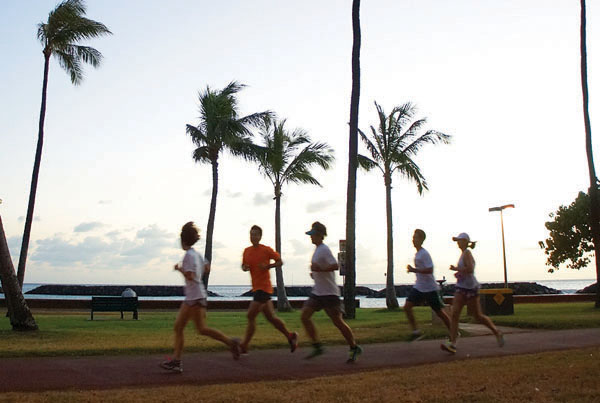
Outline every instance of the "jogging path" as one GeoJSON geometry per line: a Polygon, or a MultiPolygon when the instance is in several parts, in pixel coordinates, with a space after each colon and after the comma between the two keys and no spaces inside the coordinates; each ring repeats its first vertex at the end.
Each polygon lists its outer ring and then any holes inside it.
{"type": "MultiPolygon", "coordinates": [[[[68,389],[107,389],[127,387],[151,387],[184,384],[211,384],[310,378],[351,373],[385,368],[402,367],[483,357],[491,357],[600,346],[600,328],[550,331],[529,331],[505,329],[506,345],[502,348],[497,346],[495,338],[490,335],[460,338],[458,344],[458,351],[454,356],[439,349],[441,340],[428,340],[413,342],[400,342],[363,345],[364,351],[356,363],[346,365],[348,346],[326,346],[325,354],[310,360],[302,359],[310,350],[306,347],[300,348],[293,354],[286,348],[274,350],[251,350],[249,354],[236,361],[226,352],[183,354],[184,373],[178,374],[163,371],[158,365],[165,357],[160,355],[130,356],[14,358],[0,359],[0,393],[12,391],[38,391],[68,389]]],[[[202,342],[191,339],[191,343],[202,342]]]]}

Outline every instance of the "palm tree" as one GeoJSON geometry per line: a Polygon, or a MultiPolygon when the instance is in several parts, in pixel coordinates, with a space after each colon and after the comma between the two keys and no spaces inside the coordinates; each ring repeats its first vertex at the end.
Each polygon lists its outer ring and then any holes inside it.
{"type": "MultiPolygon", "coordinates": [[[[321,185],[309,170],[314,166],[318,166],[324,169],[329,169],[334,159],[332,151],[326,143],[312,143],[310,138],[303,129],[294,129],[291,133],[285,129],[285,120],[278,121],[267,118],[262,123],[260,130],[263,145],[257,159],[260,171],[270,180],[274,188],[275,212],[275,225],[276,251],[281,254],[281,201],[283,185],[289,183],[321,185]]],[[[276,267],[277,295],[277,311],[291,311],[292,309],[287,299],[282,271],[281,267],[276,267]]]]}
{"type": "Polygon", "coordinates": [[[34,212],[34,207],[44,139],[44,126],[50,57],[54,55],[60,65],[70,76],[72,84],[77,85],[81,83],[83,79],[82,62],[98,67],[102,58],[101,52],[91,47],[77,44],[82,40],[94,38],[111,33],[102,23],[85,18],[86,8],[84,0],[65,0],[49,13],[47,23],[39,23],[37,36],[43,46],[44,68],[41,109],[40,114],[37,146],[32,177],[28,207],[17,273],[19,284],[23,285],[28,249],[34,212]]]}
{"type": "Polygon", "coordinates": [[[595,172],[595,168],[593,159],[591,129],[589,110],[589,99],[587,77],[587,61],[586,38],[586,11],[585,0],[581,0],[580,48],[581,56],[581,73],[583,100],[584,121],[586,134],[586,150],[588,165],[590,184],[589,192],[590,196],[590,225],[594,244],[597,281],[596,290],[596,298],[595,307],[600,309],[600,259],[598,258],[600,255],[600,193],[598,179],[595,172]]]}
{"type": "MultiPolygon", "coordinates": [[[[251,140],[250,127],[258,124],[266,117],[271,117],[271,111],[261,112],[242,117],[238,117],[238,103],[235,95],[246,86],[233,81],[220,91],[213,90],[209,87],[199,93],[200,111],[200,122],[198,126],[186,125],[186,131],[191,137],[193,142],[197,147],[193,153],[194,161],[201,163],[210,163],[212,167],[212,193],[206,235],[205,258],[210,262],[212,258],[212,246],[218,188],[218,171],[219,157],[222,152],[227,150],[234,156],[249,160],[254,158],[256,149],[251,140]]],[[[203,279],[204,285],[208,288],[208,272],[203,279]]]]}
{"type": "Polygon", "coordinates": [[[38,330],[37,325],[25,300],[16,275],[8,247],[1,217],[0,218],[0,279],[7,306],[8,314],[10,321],[13,330],[24,331],[38,330]]]}
{"type": "Polygon", "coordinates": [[[361,39],[360,16],[360,0],[353,0],[352,7],[353,44],[352,51],[352,86],[350,106],[349,139],[348,177],[347,192],[346,221],[346,248],[344,294],[345,317],[349,319],[355,318],[355,237],[356,198],[358,139],[358,124],[360,89],[360,55],[361,39]]]}
{"type": "Polygon", "coordinates": [[[361,167],[367,170],[378,168],[383,175],[386,193],[387,243],[386,306],[390,309],[398,308],[394,285],[393,256],[392,205],[391,194],[393,173],[397,171],[410,180],[416,183],[419,194],[428,188],[427,183],[418,166],[412,159],[425,144],[449,143],[450,136],[434,130],[428,130],[423,134],[419,134],[426,122],[425,118],[412,121],[416,111],[414,106],[409,103],[394,108],[388,117],[382,108],[375,102],[379,120],[379,125],[377,129],[371,126],[371,139],[359,129],[360,136],[370,154],[371,158],[359,154],[358,160],[361,167]]]}

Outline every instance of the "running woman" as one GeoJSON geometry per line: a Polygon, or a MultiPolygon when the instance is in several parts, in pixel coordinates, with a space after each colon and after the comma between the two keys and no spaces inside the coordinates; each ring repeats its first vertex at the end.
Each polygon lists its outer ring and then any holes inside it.
{"type": "Polygon", "coordinates": [[[481,312],[480,299],[478,293],[480,286],[474,274],[475,262],[471,251],[475,246],[476,242],[471,242],[468,233],[461,233],[457,236],[452,238],[462,252],[456,266],[451,265],[449,270],[456,271],[455,276],[457,278],[456,289],[453,300],[449,340],[441,344],[441,349],[453,354],[456,353],[456,342],[458,334],[459,320],[462,309],[466,304],[469,310],[472,314],[474,319],[483,324],[491,330],[495,336],[499,347],[503,347],[505,342],[503,335],[496,327],[490,319],[481,312]]]}
{"type": "Polygon", "coordinates": [[[250,228],[250,241],[252,245],[244,250],[242,262],[242,270],[250,272],[254,297],[248,309],[247,316],[248,322],[244,339],[240,346],[242,354],[247,354],[249,344],[256,330],[256,318],[261,311],[270,323],[285,336],[290,346],[291,353],[296,350],[298,343],[298,334],[295,332],[289,332],[284,322],[275,315],[274,308],[271,298],[273,289],[270,278],[270,269],[283,265],[280,255],[271,248],[260,243],[262,236],[262,230],[259,226],[255,225],[250,228]]]}
{"type": "Polygon", "coordinates": [[[313,222],[311,229],[305,234],[310,235],[312,243],[316,246],[310,265],[311,275],[315,284],[308,299],[305,303],[302,310],[301,319],[305,329],[313,344],[313,350],[305,359],[310,359],[323,354],[324,349],[318,337],[317,332],[311,317],[316,312],[323,309],[344,337],[350,347],[348,363],[353,363],[362,352],[362,348],[356,342],[352,331],[342,318],[343,311],[340,299],[340,290],[336,283],[335,272],[338,268],[338,264],[331,251],[323,242],[327,233],[325,225],[319,222],[313,222]]]}
{"type": "Polygon", "coordinates": [[[420,229],[416,229],[413,235],[412,242],[417,251],[414,260],[415,267],[407,264],[407,271],[416,274],[416,281],[404,305],[404,309],[410,325],[412,329],[411,340],[418,340],[424,337],[424,333],[417,326],[413,311],[413,306],[419,304],[425,300],[431,308],[444,323],[449,330],[450,326],[450,319],[443,309],[444,305],[439,293],[439,287],[433,274],[433,263],[429,253],[422,245],[426,238],[425,232],[420,229]]]}
{"type": "Polygon", "coordinates": [[[219,331],[206,326],[207,293],[201,280],[204,273],[208,273],[210,269],[209,263],[205,261],[202,255],[192,247],[200,238],[198,229],[193,222],[188,222],[182,228],[180,236],[182,249],[186,251],[182,263],[174,265],[174,270],[181,272],[185,279],[184,293],[186,297],[180,307],[174,326],[175,339],[174,346],[174,358],[159,365],[164,369],[178,373],[184,372],[181,360],[184,344],[184,329],[189,320],[193,320],[199,334],[207,336],[222,342],[229,347],[234,359],[239,359],[240,353],[239,340],[230,338],[219,331]]]}

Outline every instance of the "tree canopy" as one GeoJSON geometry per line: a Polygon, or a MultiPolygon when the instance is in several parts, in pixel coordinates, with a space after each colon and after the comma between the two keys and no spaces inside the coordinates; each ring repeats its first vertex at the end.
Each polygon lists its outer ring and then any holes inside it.
{"type": "Polygon", "coordinates": [[[544,241],[539,242],[540,246],[548,257],[546,264],[551,267],[547,270],[551,273],[559,269],[561,265],[567,263],[566,267],[573,269],[578,269],[585,268],[591,261],[592,254],[594,247],[590,224],[590,198],[588,194],[580,191],[575,200],[568,206],[561,205],[556,212],[550,213],[549,216],[552,220],[545,223],[545,226],[549,232],[549,237],[544,241]]]}

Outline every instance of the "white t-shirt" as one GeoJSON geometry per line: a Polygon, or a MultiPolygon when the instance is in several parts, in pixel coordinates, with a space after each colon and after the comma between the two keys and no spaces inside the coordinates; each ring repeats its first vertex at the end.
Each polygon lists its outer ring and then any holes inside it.
{"type": "MultiPolygon", "coordinates": [[[[421,292],[428,292],[437,291],[439,288],[432,271],[432,273],[427,274],[421,273],[416,273],[416,280],[414,288],[421,292]]],[[[415,254],[414,265],[416,269],[424,269],[433,268],[433,263],[430,255],[426,249],[422,248],[415,254]]]]}
{"type": "Polygon", "coordinates": [[[194,300],[208,297],[202,281],[202,277],[204,272],[204,268],[206,263],[202,255],[200,254],[192,248],[189,248],[185,253],[182,264],[182,268],[184,272],[192,272],[195,274],[192,280],[185,280],[184,292],[185,296],[185,300],[194,300]]]}
{"type": "MultiPolygon", "coordinates": [[[[340,291],[336,281],[335,271],[317,272],[311,271],[315,284],[312,290],[312,294],[319,296],[331,295],[340,296],[340,291]]],[[[311,263],[315,263],[322,266],[328,266],[333,264],[337,264],[337,262],[328,246],[322,243],[317,246],[311,260],[311,263]]]]}

